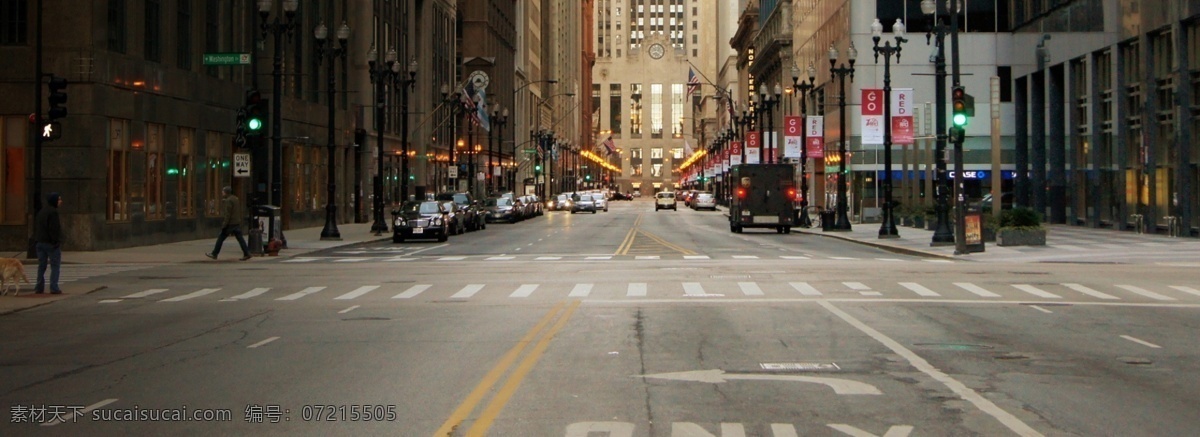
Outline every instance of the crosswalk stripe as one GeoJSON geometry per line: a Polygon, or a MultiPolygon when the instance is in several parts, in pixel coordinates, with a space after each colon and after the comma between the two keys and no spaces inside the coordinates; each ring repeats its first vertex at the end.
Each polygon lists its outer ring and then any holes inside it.
{"type": "Polygon", "coordinates": [[[1185,286],[1169,286],[1176,290],[1195,295],[1200,297],[1200,290],[1193,288],[1185,286]]]}
{"type": "Polygon", "coordinates": [[[523,284],[514,291],[509,297],[517,298],[521,298],[528,297],[538,288],[539,284],[523,284]]]}
{"type": "Polygon", "coordinates": [[[168,289],[149,289],[144,291],[131,294],[123,297],[123,299],[132,299],[141,298],[156,294],[162,293],[168,291],[168,289]]]}
{"type": "Polygon", "coordinates": [[[333,262],[340,263],[350,263],[366,261],[370,258],[344,258],[342,259],[338,259],[333,262]]]}
{"type": "Polygon", "coordinates": [[[373,285],[371,286],[363,286],[356,289],[352,291],[342,295],[335,298],[335,300],[347,300],[354,299],[361,296],[366,294],[381,287],[377,285],[373,285]]]}
{"type": "Polygon", "coordinates": [[[857,258],[849,257],[831,257],[831,259],[838,260],[857,260],[857,258]]]}
{"type": "Polygon", "coordinates": [[[287,301],[296,300],[304,297],[311,294],[316,293],[325,289],[327,287],[321,286],[317,287],[309,287],[302,290],[296,293],[279,298],[275,300],[283,300],[287,301]]]}
{"type": "Polygon", "coordinates": [[[494,257],[489,257],[484,260],[493,261],[512,260],[516,258],[512,256],[492,256],[494,257]]]}
{"type": "Polygon", "coordinates": [[[1062,285],[1068,288],[1090,296],[1102,299],[1115,300],[1120,298],[1095,290],[1083,285],[1074,283],[1064,283],[1062,285]]]}
{"type": "Polygon", "coordinates": [[[702,295],[706,294],[701,284],[693,282],[682,283],[686,295],[702,295]]]}
{"type": "Polygon", "coordinates": [[[462,256],[446,256],[448,257],[443,257],[436,259],[439,261],[459,261],[464,260],[468,257],[462,256]]]}
{"type": "Polygon", "coordinates": [[[632,297],[643,297],[647,295],[647,283],[629,283],[627,290],[627,296],[632,297]]]}
{"type": "Polygon", "coordinates": [[[534,260],[561,260],[562,258],[563,257],[551,256],[544,256],[542,257],[538,257],[534,260]]]}
{"type": "Polygon", "coordinates": [[[860,282],[843,282],[843,285],[852,290],[858,291],[862,291],[871,290],[871,288],[860,282]]]}
{"type": "Polygon", "coordinates": [[[907,282],[903,282],[898,284],[912,291],[921,296],[930,297],[940,297],[940,294],[924,286],[917,283],[907,282]]]}
{"type": "Polygon", "coordinates": [[[587,260],[608,260],[612,259],[612,256],[590,256],[585,258],[587,260]]]}
{"type": "Polygon", "coordinates": [[[926,259],[928,260],[923,260],[923,261],[931,263],[940,263],[947,264],[955,262],[951,260],[935,259],[931,259],[933,260],[926,259]]]}
{"type": "Polygon", "coordinates": [[[660,259],[660,256],[654,255],[656,256],[636,256],[635,259],[638,260],[656,260],[660,259]]]}
{"type": "Polygon", "coordinates": [[[458,299],[470,298],[484,288],[484,284],[469,284],[453,295],[452,294],[451,298],[458,299]]]}
{"type": "Polygon", "coordinates": [[[397,262],[416,261],[416,259],[415,258],[393,257],[391,258],[386,258],[381,261],[386,262],[397,262]]]}
{"type": "Polygon", "coordinates": [[[318,258],[294,258],[287,260],[281,262],[286,263],[302,263],[313,262],[318,260],[318,258]]]}
{"type": "Polygon", "coordinates": [[[270,290],[270,288],[255,288],[242,294],[223,299],[221,301],[235,301],[247,299],[255,297],[263,294],[270,290]]]}
{"type": "Polygon", "coordinates": [[[882,293],[874,291],[860,291],[860,294],[864,296],[882,296],[882,293]]]}
{"type": "Polygon", "coordinates": [[[810,257],[802,256],[780,256],[781,259],[790,260],[807,260],[811,259],[810,257]]]}
{"type": "Polygon", "coordinates": [[[902,260],[901,259],[889,258],[878,258],[877,260],[881,261],[890,262],[902,262],[902,260]]]}
{"type": "Polygon", "coordinates": [[[418,284],[414,285],[407,290],[393,297],[393,299],[407,299],[412,298],[418,295],[433,286],[430,284],[418,284]]]}
{"type": "Polygon", "coordinates": [[[1118,287],[1137,294],[1157,300],[1164,301],[1173,301],[1177,299],[1170,297],[1160,294],[1152,292],[1142,288],[1130,285],[1115,285],[1118,287]]]}
{"type": "Polygon", "coordinates": [[[809,284],[805,282],[791,282],[790,284],[792,287],[803,295],[810,296],[818,296],[823,294],[809,284]]]}
{"type": "Polygon", "coordinates": [[[731,257],[734,259],[759,259],[759,257],[758,256],[748,255],[735,255],[731,257]]]}
{"type": "Polygon", "coordinates": [[[210,294],[220,290],[220,288],[205,288],[194,292],[179,296],[162,300],[159,302],[176,302],[190,299],[210,294]]]}
{"type": "Polygon", "coordinates": [[[709,256],[703,255],[685,255],[683,258],[686,260],[698,260],[711,259],[709,256]]]}
{"type": "Polygon", "coordinates": [[[569,297],[587,297],[590,293],[592,289],[594,284],[590,283],[581,283],[575,285],[572,291],[569,293],[569,297]]]}
{"type": "Polygon", "coordinates": [[[1039,297],[1045,298],[1058,299],[1062,297],[1042,290],[1035,287],[1031,285],[1025,284],[1012,284],[1013,287],[1039,297]]]}
{"type": "Polygon", "coordinates": [[[982,297],[997,298],[1001,295],[992,292],[972,283],[954,283],[954,285],[982,297]]]}
{"type": "Polygon", "coordinates": [[[754,296],[760,296],[764,295],[762,290],[757,283],[753,282],[739,282],[738,284],[742,291],[745,295],[754,296]]]}

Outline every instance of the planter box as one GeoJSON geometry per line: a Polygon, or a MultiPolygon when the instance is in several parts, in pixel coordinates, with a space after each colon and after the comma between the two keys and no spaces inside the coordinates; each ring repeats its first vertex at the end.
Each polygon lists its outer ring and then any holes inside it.
{"type": "Polygon", "coordinates": [[[998,246],[1044,246],[1046,243],[1046,229],[1031,230],[1019,229],[1001,229],[997,231],[996,240],[998,246]]]}
{"type": "Polygon", "coordinates": [[[912,224],[911,225],[912,227],[921,228],[925,227],[925,221],[924,217],[911,217],[910,219],[912,224]]]}
{"type": "Polygon", "coordinates": [[[995,243],[997,239],[997,232],[995,229],[987,228],[985,227],[982,232],[982,238],[984,242],[988,242],[995,243]]]}
{"type": "Polygon", "coordinates": [[[937,221],[936,217],[929,217],[931,218],[926,218],[925,223],[924,229],[927,230],[936,230],[937,226],[937,221]]]}

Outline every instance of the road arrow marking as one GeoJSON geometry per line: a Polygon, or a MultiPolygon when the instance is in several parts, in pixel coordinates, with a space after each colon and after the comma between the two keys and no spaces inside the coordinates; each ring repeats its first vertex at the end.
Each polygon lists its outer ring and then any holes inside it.
{"type": "Polygon", "coordinates": [[[836,378],[816,377],[797,375],[758,374],[730,374],[720,369],[703,370],[642,375],[633,375],[637,377],[661,379],[680,381],[715,383],[723,383],[733,380],[761,380],[802,382],[822,384],[832,388],[836,394],[845,395],[879,395],[883,394],[875,386],[857,381],[836,378]]]}
{"type": "MultiPolygon", "coordinates": [[[[876,435],[853,426],[842,424],[828,424],[827,426],[844,434],[855,437],[877,437],[876,435]]],[[[887,432],[882,437],[908,437],[913,430],[913,426],[903,425],[891,426],[887,432]]]]}

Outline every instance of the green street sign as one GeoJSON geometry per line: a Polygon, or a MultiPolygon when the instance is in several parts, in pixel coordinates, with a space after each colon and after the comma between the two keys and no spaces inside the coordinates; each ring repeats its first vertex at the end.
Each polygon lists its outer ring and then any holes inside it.
{"type": "Polygon", "coordinates": [[[203,65],[249,65],[251,61],[251,57],[250,53],[205,53],[203,57],[203,65]]]}
{"type": "Polygon", "coordinates": [[[537,152],[536,151],[534,148],[524,148],[523,151],[523,153],[529,154],[533,154],[537,152]]]}

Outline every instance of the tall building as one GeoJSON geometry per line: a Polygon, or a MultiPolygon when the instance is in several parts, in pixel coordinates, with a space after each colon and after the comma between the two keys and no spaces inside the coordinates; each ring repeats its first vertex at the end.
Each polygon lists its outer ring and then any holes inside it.
{"type": "Polygon", "coordinates": [[[503,161],[512,159],[511,140],[514,136],[510,123],[501,128],[498,116],[505,110],[513,111],[514,87],[516,79],[516,55],[518,48],[518,9],[514,2],[502,0],[459,0],[457,11],[459,15],[459,65],[457,78],[448,85],[457,93],[470,81],[478,96],[482,96],[482,111],[489,114],[486,122],[468,122],[463,116],[456,119],[459,126],[454,142],[456,150],[452,155],[459,167],[456,191],[471,190],[475,196],[481,198],[489,194],[488,187],[493,191],[509,189],[506,175],[488,171],[498,169],[503,173],[503,161]]]}
{"type": "Polygon", "coordinates": [[[591,87],[592,109],[592,134],[598,142],[611,138],[620,151],[622,174],[614,180],[620,192],[638,191],[645,195],[678,187],[679,179],[672,171],[709,140],[716,124],[707,121],[715,116],[715,105],[708,102],[718,94],[712,79],[717,77],[717,54],[725,52],[711,42],[716,35],[719,3],[693,0],[595,0],[595,37],[596,63],[591,87]],[[689,74],[695,74],[695,83],[689,86],[689,74]]]}

